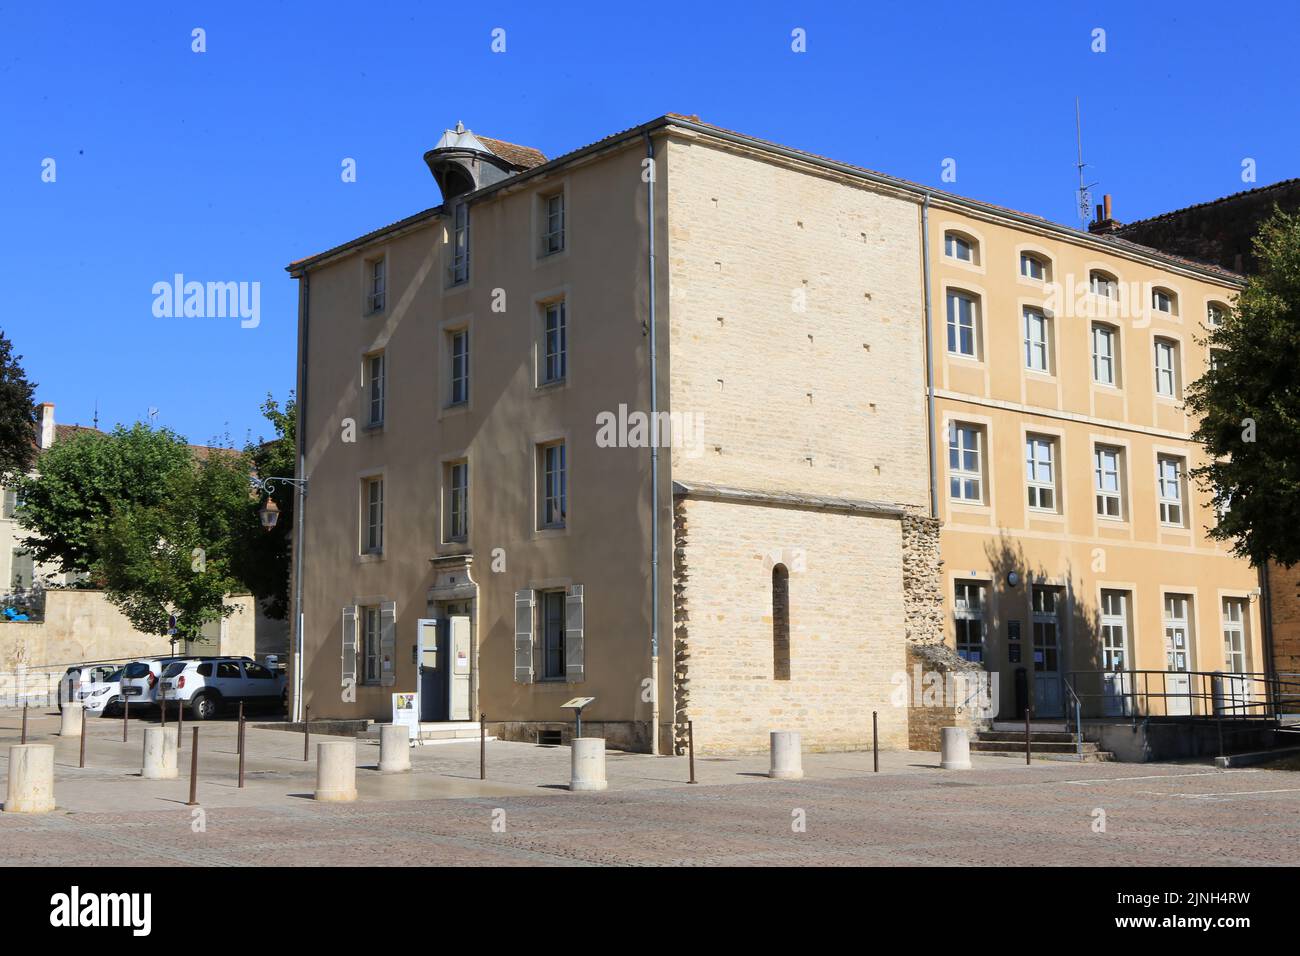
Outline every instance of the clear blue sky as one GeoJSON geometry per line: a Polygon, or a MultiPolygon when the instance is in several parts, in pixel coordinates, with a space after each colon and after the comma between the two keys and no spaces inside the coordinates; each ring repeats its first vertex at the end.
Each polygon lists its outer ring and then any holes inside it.
{"type": "Polygon", "coordinates": [[[420,156],[458,118],[482,134],[538,147],[551,157],[670,111],[936,186],[944,157],[957,159],[957,192],[1074,224],[1074,96],[1082,98],[1089,177],[1115,196],[1117,218],[1126,221],[1241,190],[1241,159],[1258,161],[1258,185],[1300,175],[1297,65],[1300,19],[1295,3],[906,3],[653,4],[237,3],[34,4],[0,0],[0,322],[61,421],[88,423],[98,399],[101,425],[134,421],[156,406],[159,421],[199,443],[228,431],[236,442],[266,432],[257,408],[268,390],[283,398],[294,382],[296,287],[283,265],[436,203],[439,193],[420,156]],[[151,287],[177,273],[200,280],[261,282],[261,325],[243,330],[236,319],[155,319],[151,287]],[[359,182],[345,185],[339,175],[343,157],[356,158],[359,182]],[[207,30],[207,53],[190,52],[194,27],[207,30]],[[790,32],[807,30],[807,53],[791,53],[790,32]],[[489,50],[494,27],[506,29],[506,54],[489,50]],[[1091,53],[1091,31],[1106,30],[1107,53],[1091,53]],[[56,159],[57,182],[40,181],[44,158],[56,159]]]}

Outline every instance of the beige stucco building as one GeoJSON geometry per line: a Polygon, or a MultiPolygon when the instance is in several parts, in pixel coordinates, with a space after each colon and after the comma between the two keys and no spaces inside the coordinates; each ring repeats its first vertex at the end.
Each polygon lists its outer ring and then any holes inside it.
{"type": "Polygon", "coordinates": [[[1175,383],[1196,375],[1196,319],[1236,288],[1230,275],[717,128],[672,114],[557,158],[455,128],[424,156],[443,194],[442,204],[288,267],[299,282],[300,477],[306,477],[296,700],[316,717],[389,719],[392,693],[419,690],[425,720],[487,719],[495,733],[523,740],[570,727],[569,699],[590,696],[583,728],[639,750],[681,748],[690,723],[701,750],[762,749],[771,729],[800,729],[809,747],[869,745],[874,713],[884,746],[917,745],[921,721],[898,684],[923,645],[929,667],[961,654],[999,672],[1003,708],[1015,706],[1014,669],[1032,661],[1031,588],[1059,587],[1056,706],[1067,669],[1100,669],[1094,636],[1078,625],[1114,592],[1126,592],[1127,652],[1139,667],[1159,667],[1160,608],[1169,594],[1188,596],[1194,669],[1221,665],[1218,607],[1243,599],[1249,653],[1257,653],[1251,571],[1203,540],[1201,503],[1184,488],[1178,526],[1157,521],[1156,470],[1162,455],[1190,459],[1189,425],[1175,401],[1155,395],[1154,342],[1173,342],[1175,383]],[[1117,331],[1115,386],[1089,384],[1091,326],[1051,296],[1050,282],[1097,269],[1122,282],[1150,282],[1174,295],[1174,313],[1107,319],[1117,331]],[[1123,489],[1115,518],[1093,517],[1093,444],[1120,449],[1123,489]],[[1024,448],[1031,435],[1056,449],[1052,507],[1027,511],[1024,448]],[[1048,325],[1049,368],[1026,373],[1022,308],[1040,309],[1048,325]],[[961,475],[947,469],[950,424],[973,429],[971,467],[961,475]],[[948,293],[970,303],[955,325],[959,348],[946,349],[948,293]],[[1032,254],[1051,276],[1020,276],[1019,253],[1032,254]],[[1019,663],[1006,638],[1012,621],[1021,622],[1019,663]],[[672,416],[662,441],[654,441],[654,412],[672,416]],[[951,479],[972,483],[973,497],[950,497],[951,479]],[[1004,586],[1012,564],[1031,582],[1004,586]]]}

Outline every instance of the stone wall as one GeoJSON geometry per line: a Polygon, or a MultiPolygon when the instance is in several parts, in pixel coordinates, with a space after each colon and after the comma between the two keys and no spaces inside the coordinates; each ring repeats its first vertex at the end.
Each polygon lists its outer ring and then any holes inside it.
{"type": "MultiPolygon", "coordinates": [[[[1271,604],[1273,631],[1273,666],[1278,674],[1300,675],[1300,565],[1289,569],[1270,564],[1268,570],[1269,595],[1271,604]]],[[[1251,670],[1263,670],[1251,664],[1251,670]]],[[[1300,681],[1300,676],[1290,679],[1300,681]]]]}
{"type": "MultiPolygon", "coordinates": [[[[166,637],[138,632],[126,617],[99,591],[75,589],[46,591],[44,622],[0,622],[0,677],[22,673],[24,684],[33,690],[44,685],[46,676],[56,682],[69,665],[86,662],[112,662],[169,654],[170,646],[166,637]]],[[[240,656],[255,654],[255,603],[252,597],[244,594],[227,599],[236,608],[220,628],[213,624],[211,641],[191,644],[187,653],[240,656]]]]}
{"type": "Polygon", "coordinates": [[[679,752],[685,746],[686,720],[693,720],[697,753],[761,752],[767,748],[770,730],[799,730],[807,751],[869,749],[872,741],[872,713],[878,713],[880,745],[887,749],[903,749],[908,743],[907,710],[891,699],[905,665],[902,536],[898,518],[686,498],[676,503],[674,580],[676,680],[675,745],[679,752]],[[775,678],[772,569],[779,562],[788,568],[790,678],[775,678]]]}

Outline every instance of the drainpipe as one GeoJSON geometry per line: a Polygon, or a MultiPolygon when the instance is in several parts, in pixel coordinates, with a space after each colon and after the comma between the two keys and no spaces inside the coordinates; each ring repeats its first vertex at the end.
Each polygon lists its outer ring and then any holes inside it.
{"type": "Polygon", "coordinates": [[[302,720],[304,705],[304,627],[305,617],[302,604],[304,535],[306,504],[306,474],[305,451],[308,378],[309,274],[305,270],[300,278],[299,322],[300,326],[298,386],[296,400],[297,421],[295,425],[297,449],[296,486],[296,501],[294,517],[294,600],[293,607],[295,615],[294,654],[294,677],[295,687],[292,719],[295,723],[302,720]]]}
{"type": "Polygon", "coordinates": [[[649,174],[647,181],[647,220],[648,330],[650,389],[650,421],[655,424],[650,449],[651,479],[651,622],[650,628],[651,728],[651,755],[659,755],[659,591],[659,452],[657,436],[658,411],[656,325],[655,192],[655,152],[650,134],[648,130],[644,134],[649,174]]]}
{"type": "Polygon", "coordinates": [[[924,195],[921,213],[921,236],[923,259],[924,323],[926,370],[927,420],[927,449],[928,453],[930,513],[932,518],[937,518],[937,466],[935,440],[935,399],[933,369],[931,285],[931,276],[928,214],[931,195],[928,190],[924,195]]]}

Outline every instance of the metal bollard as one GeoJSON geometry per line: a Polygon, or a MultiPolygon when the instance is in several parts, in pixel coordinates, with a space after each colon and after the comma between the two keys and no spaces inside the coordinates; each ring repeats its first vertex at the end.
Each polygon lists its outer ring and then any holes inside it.
{"type": "Polygon", "coordinates": [[[873,772],[879,772],[878,726],[878,712],[873,710],[873,772]]]}
{"type": "Polygon", "coordinates": [[[80,737],[79,752],[79,768],[84,769],[85,765],[86,740],[87,734],[84,726],[80,737]]]}
{"type": "Polygon", "coordinates": [[[189,800],[186,806],[198,806],[197,793],[198,749],[199,728],[196,725],[193,729],[190,776],[190,787],[189,800]]]}
{"type": "Polygon", "coordinates": [[[130,699],[126,696],[124,690],[122,695],[123,715],[123,734],[122,738],[123,742],[128,742],[128,730],[129,708],[130,699]]]}
{"type": "Polygon", "coordinates": [[[485,713],[480,713],[480,780],[486,780],[486,717],[485,713]]]}
{"type": "Polygon", "coordinates": [[[27,717],[28,705],[25,701],[23,707],[21,733],[20,745],[26,745],[27,741],[27,731],[28,721],[27,717]]]}
{"type": "Polygon", "coordinates": [[[304,713],[304,745],[303,758],[304,762],[309,760],[310,735],[309,730],[310,712],[310,708],[306,707],[304,713]]]}
{"type": "Polygon", "coordinates": [[[688,783],[693,784],[697,783],[695,772],[695,758],[693,736],[693,720],[688,720],[688,740],[689,768],[690,778],[688,783]]]}
{"type": "Polygon", "coordinates": [[[183,745],[183,728],[184,702],[178,700],[177,726],[178,732],[177,738],[178,742],[178,753],[183,745]]]}
{"type": "Polygon", "coordinates": [[[1031,737],[1030,714],[1030,708],[1025,708],[1025,755],[1026,765],[1031,765],[1031,737]]]}
{"type": "Polygon", "coordinates": [[[239,757],[238,778],[238,787],[243,789],[245,778],[245,729],[244,704],[242,700],[239,705],[238,730],[238,753],[239,757]]]}

